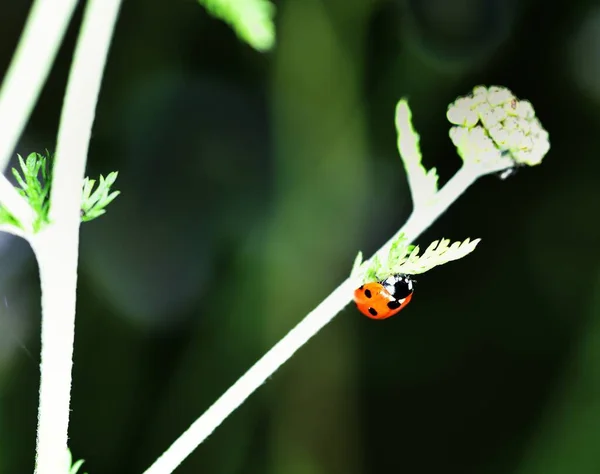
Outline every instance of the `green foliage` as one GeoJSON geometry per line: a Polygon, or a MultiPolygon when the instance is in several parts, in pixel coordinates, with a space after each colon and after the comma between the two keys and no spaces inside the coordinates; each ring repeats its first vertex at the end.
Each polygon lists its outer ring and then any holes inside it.
{"type": "MultiPolygon", "coordinates": [[[[71,452],[68,449],[69,463],[70,467],[69,469],[69,473],[67,474],[78,474],[79,469],[80,469],[84,462],[84,460],[79,460],[74,463],[71,461],[73,461],[71,452]]],[[[89,474],[87,473],[82,473],[85,474],[89,474]]]]}
{"type": "MultiPolygon", "coordinates": [[[[51,173],[52,168],[47,157],[38,153],[32,153],[24,160],[19,154],[18,157],[20,170],[13,167],[12,172],[19,186],[17,190],[27,201],[35,213],[36,217],[33,226],[33,231],[38,232],[49,222],[50,194],[52,179],[51,173]]],[[[81,220],[85,222],[95,219],[106,212],[105,208],[119,195],[119,191],[111,192],[111,188],[116,180],[118,173],[112,172],[105,178],[101,175],[97,188],[92,192],[96,181],[88,178],[84,179],[81,209],[81,220]]],[[[17,219],[4,207],[0,205],[0,224],[8,224],[20,228],[21,226],[17,219]]]]}
{"type": "Polygon", "coordinates": [[[530,102],[517,99],[509,89],[496,86],[488,87],[476,86],[471,94],[459,98],[448,107],[447,119],[454,125],[450,131],[450,137],[464,161],[485,162],[494,167],[494,162],[508,161],[509,166],[522,165],[532,166],[540,164],[550,148],[548,132],[541,125],[530,102]]]}
{"type": "MultiPolygon", "coordinates": [[[[20,187],[19,192],[28,202],[36,214],[36,218],[33,224],[34,233],[39,231],[44,224],[48,222],[49,200],[49,196],[51,181],[51,170],[47,158],[41,154],[35,153],[30,153],[25,161],[19,154],[18,157],[21,173],[15,168],[11,170],[20,187]]],[[[3,212],[5,216],[10,216],[7,221],[17,221],[5,209],[3,212]]]]}
{"type": "Polygon", "coordinates": [[[19,228],[21,228],[19,221],[4,207],[0,205],[0,225],[5,225],[13,226],[19,228]]]}
{"type": "Polygon", "coordinates": [[[105,208],[109,204],[120,194],[120,191],[114,191],[111,193],[111,187],[116,180],[119,172],[111,172],[105,179],[101,174],[97,189],[91,193],[96,181],[86,177],[84,180],[82,205],[81,210],[82,221],[85,222],[92,220],[100,216],[106,212],[105,208]]]}
{"type": "Polygon", "coordinates": [[[275,10],[275,6],[268,0],[199,0],[200,3],[214,16],[229,24],[234,30],[240,38],[259,51],[266,51],[271,50],[275,42],[275,28],[273,18],[275,10]]]}
{"type": "Polygon", "coordinates": [[[427,200],[434,196],[438,189],[438,176],[435,167],[428,170],[422,165],[422,157],[419,144],[420,138],[418,134],[415,130],[412,123],[412,114],[407,102],[404,98],[397,103],[395,117],[395,124],[397,132],[397,146],[410,182],[411,190],[415,201],[422,202],[427,200]]]}
{"type": "Polygon", "coordinates": [[[468,238],[461,242],[459,241],[450,244],[450,239],[443,239],[434,241],[430,244],[422,255],[419,255],[420,248],[417,246],[399,261],[397,265],[398,273],[415,274],[420,274],[428,271],[435,267],[464,257],[474,251],[481,239],[471,240],[468,238]]]}
{"type": "Polygon", "coordinates": [[[359,252],[355,260],[351,274],[351,276],[359,279],[363,282],[378,281],[382,280],[393,274],[402,273],[397,270],[402,262],[403,258],[414,249],[414,245],[410,245],[403,233],[398,238],[393,241],[386,258],[382,260],[377,253],[370,261],[363,262],[362,252],[359,252]]]}
{"type": "Polygon", "coordinates": [[[419,246],[409,245],[402,233],[392,244],[386,258],[381,258],[377,254],[370,261],[362,262],[362,252],[357,255],[352,269],[351,276],[360,280],[364,283],[374,281],[380,281],[394,274],[407,274],[412,275],[424,273],[435,267],[464,257],[474,251],[481,239],[470,240],[468,238],[462,242],[458,241],[451,244],[449,239],[436,240],[429,245],[423,254],[419,255],[420,250],[419,246]]]}

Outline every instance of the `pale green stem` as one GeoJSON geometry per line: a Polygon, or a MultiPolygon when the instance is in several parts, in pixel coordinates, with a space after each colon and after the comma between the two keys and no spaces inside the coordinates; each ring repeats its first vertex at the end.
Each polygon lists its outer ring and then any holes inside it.
{"type": "MultiPolygon", "coordinates": [[[[388,254],[392,244],[398,239],[399,235],[403,233],[409,242],[414,241],[417,237],[431,226],[437,219],[441,215],[463,194],[470,185],[480,177],[490,172],[484,171],[478,167],[473,165],[463,165],[451,179],[446,184],[443,188],[438,191],[428,205],[416,207],[409,218],[400,230],[381,247],[376,253],[383,257],[388,254]]],[[[503,165],[502,170],[506,167],[503,165]]]]}
{"type": "Polygon", "coordinates": [[[121,0],[88,0],[71,68],[61,117],[54,163],[49,215],[51,224],[30,239],[38,261],[42,294],[42,333],[40,397],[39,405],[36,462],[35,474],[63,474],[68,472],[69,457],[67,449],[76,294],[80,215],[83,182],[90,136],[105,63],[121,0]]]}
{"type": "MultiPolygon", "coordinates": [[[[0,170],[4,170],[9,162],[14,149],[29,118],[45,82],[76,6],[78,0],[37,0],[32,6],[20,40],[0,90],[0,170]]],[[[8,226],[3,228],[8,232],[23,236],[31,232],[35,213],[26,200],[19,194],[3,174],[0,178],[0,203],[18,219],[25,232],[8,226]]]]}
{"type": "MultiPolygon", "coordinates": [[[[340,285],[296,326],[274,346],[239,379],[161,455],[152,466],[147,469],[144,474],[168,474],[174,471],[188,455],[212,433],[216,428],[302,346],[341,311],[351,301],[356,282],[349,278],[340,285]]],[[[429,206],[415,210],[398,233],[403,233],[410,243],[434,223],[437,218],[477,179],[486,174],[505,169],[506,165],[497,170],[471,165],[464,165],[454,176],[437,194],[429,206]]],[[[390,239],[377,253],[384,256],[394,239],[390,239]]]]}
{"type": "Polygon", "coordinates": [[[32,7],[18,45],[0,91],[0,172],[5,169],[27,122],[48,75],[78,1],[74,0],[36,0],[32,7]]]}

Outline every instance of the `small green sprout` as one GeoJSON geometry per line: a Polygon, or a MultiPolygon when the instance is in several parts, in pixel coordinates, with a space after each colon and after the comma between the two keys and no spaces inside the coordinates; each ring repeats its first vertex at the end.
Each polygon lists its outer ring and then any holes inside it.
{"type": "Polygon", "coordinates": [[[231,26],[239,37],[257,50],[263,52],[272,49],[275,42],[275,28],[273,18],[275,10],[275,5],[268,0],[198,0],[213,16],[222,20],[231,26]]]}
{"type": "Polygon", "coordinates": [[[529,101],[517,99],[509,89],[496,86],[488,87],[476,86],[471,94],[459,98],[448,107],[447,118],[454,125],[450,131],[450,137],[464,161],[497,167],[498,163],[506,163],[508,168],[519,166],[538,166],[550,148],[548,132],[543,128],[536,116],[532,105],[529,101]]]}
{"type": "Polygon", "coordinates": [[[21,228],[20,224],[16,218],[4,207],[0,205],[0,224],[5,224],[12,227],[21,228]]]}
{"type": "MultiPolygon", "coordinates": [[[[50,194],[52,183],[52,168],[47,157],[38,153],[30,153],[25,160],[18,154],[19,169],[13,167],[12,172],[18,184],[17,191],[25,199],[36,215],[33,225],[33,232],[37,233],[49,222],[50,194]]],[[[83,183],[83,191],[81,207],[81,220],[85,222],[95,219],[106,212],[105,208],[119,195],[119,191],[110,191],[118,176],[118,172],[112,172],[105,178],[101,175],[96,189],[92,192],[96,181],[86,177],[83,183]]],[[[4,206],[0,206],[0,224],[7,224],[22,230],[21,224],[4,206]]]]}
{"type": "MultiPolygon", "coordinates": [[[[30,153],[24,161],[20,154],[18,157],[21,173],[15,168],[12,169],[12,173],[20,187],[19,192],[29,203],[36,215],[36,219],[33,223],[33,228],[34,232],[38,232],[44,224],[48,223],[49,196],[51,181],[51,171],[46,157],[37,153],[30,153]]],[[[16,219],[3,209],[0,218],[6,217],[6,220],[0,221],[9,223],[16,224],[16,219]]]]}
{"type": "Polygon", "coordinates": [[[403,274],[414,275],[424,273],[435,267],[464,257],[474,251],[481,239],[472,240],[468,238],[462,242],[458,241],[451,244],[449,239],[434,240],[427,248],[423,254],[419,255],[420,247],[408,244],[402,233],[392,244],[386,258],[382,259],[377,254],[369,261],[363,262],[363,257],[361,251],[357,256],[350,276],[364,283],[383,280],[393,274],[403,274]]]}
{"type": "Polygon", "coordinates": [[[96,181],[87,177],[84,179],[82,204],[81,211],[81,216],[83,223],[92,220],[100,216],[106,212],[105,208],[109,204],[120,194],[120,191],[114,191],[111,193],[111,187],[117,179],[118,172],[110,172],[105,179],[101,174],[97,189],[92,193],[92,190],[96,181]]]}
{"type": "MultiPolygon", "coordinates": [[[[84,462],[84,460],[79,460],[74,463],[73,462],[72,455],[69,449],[68,451],[69,461],[69,466],[70,466],[68,474],[78,474],[79,469],[80,469],[84,462]]],[[[89,474],[87,473],[82,473],[85,474],[89,474]]]]}

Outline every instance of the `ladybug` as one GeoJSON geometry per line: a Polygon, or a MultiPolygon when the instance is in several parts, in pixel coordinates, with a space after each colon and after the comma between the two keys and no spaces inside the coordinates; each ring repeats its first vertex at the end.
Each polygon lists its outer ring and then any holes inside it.
{"type": "Polygon", "coordinates": [[[378,320],[386,319],[396,314],[409,304],[414,291],[414,281],[409,275],[403,274],[396,274],[378,282],[366,283],[354,291],[354,300],[359,310],[367,317],[378,320]]]}

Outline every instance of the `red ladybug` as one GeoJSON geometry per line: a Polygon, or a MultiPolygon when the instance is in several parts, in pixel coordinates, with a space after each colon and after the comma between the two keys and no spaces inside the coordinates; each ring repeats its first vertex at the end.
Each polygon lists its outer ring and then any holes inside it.
{"type": "Polygon", "coordinates": [[[354,291],[354,300],[359,310],[367,317],[378,320],[386,319],[396,314],[409,304],[414,291],[414,281],[409,275],[401,274],[397,274],[389,277],[384,280],[377,282],[366,283],[354,291]]]}

